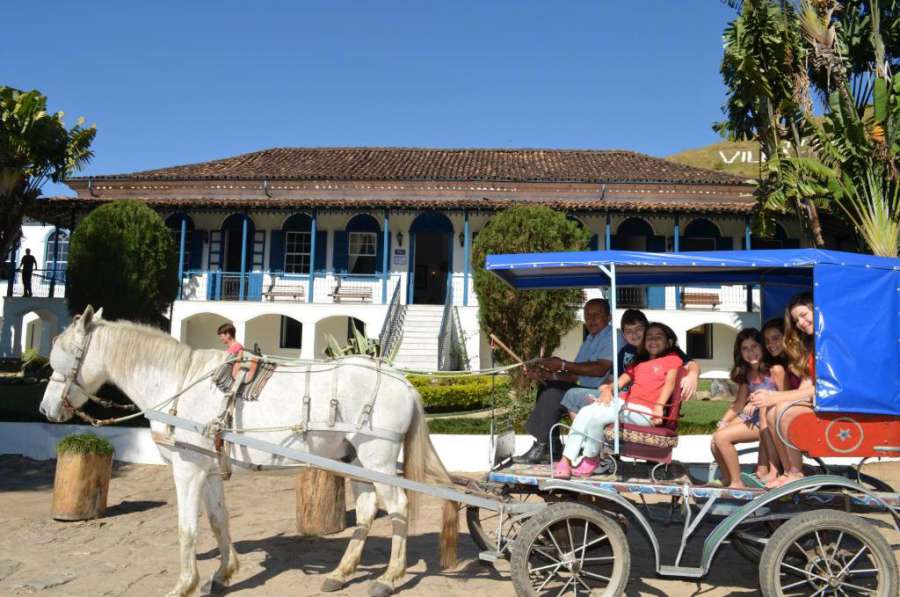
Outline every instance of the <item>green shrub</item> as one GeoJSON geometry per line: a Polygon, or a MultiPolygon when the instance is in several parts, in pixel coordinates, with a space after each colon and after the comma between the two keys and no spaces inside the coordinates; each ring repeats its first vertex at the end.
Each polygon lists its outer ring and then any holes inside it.
{"type": "Polygon", "coordinates": [[[409,380],[422,395],[424,405],[429,412],[452,412],[458,410],[468,410],[490,405],[491,400],[492,386],[499,403],[505,401],[509,390],[509,377],[498,377],[494,383],[489,376],[466,376],[444,377],[410,376],[409,380]]]}
{"type": "Polygon", "coordinates": [[[104,317],[111,320],[126,319],[158,326],[164,325],[163,313],[167,312],[176,295],[178,287],[178,254],[171,233],[160,216],[149,207],[137,201],[124,200],[107,204],[95,209],[81,221],[72,233],[68,256],[66,297],[70,314],[80,314],[88,304],[104,308],[104,317]]]}
{"type": "Polygon", "coordinates": [[[73,434],[66,437],[57,444],[57,454],[67,453],[72,454],[87,454],[110,455],[113,453],[114,449],[111,443],[105,439],[95,435],[87,434],[73,434]]]}

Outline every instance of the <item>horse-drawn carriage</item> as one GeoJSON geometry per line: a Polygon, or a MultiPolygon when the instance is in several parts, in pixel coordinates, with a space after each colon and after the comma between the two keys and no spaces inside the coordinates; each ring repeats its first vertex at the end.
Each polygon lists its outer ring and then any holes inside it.
{"type": "MultiPolygon", "coordinates": [[[[135,326],[92,321],[90,309],[55,342],[51,362],[55,372],[40,408],[53,421],[72,417],[102,382],[112,381],[126,390],[157,429],[168,429],[179,500],[182,573],[173,595],[188,595],[198,583],[193,544],[200,499],[204,499],[223,559],[208,588],[222,587],[236,569],[218,467],[223,444],[232,461],[258,469],[266,462],[297,461],[358,480],[357,517],[364,519],[339,567],[324,580],[323,591],[339,590],[355,568],[373,515],[376,491],[395,521],[391,564],[370,593],[387,596],[405,569],[406,500],[401,490],[423,493],[466,506],[469,529],[485,560],[509,558],[517,595],[621,595],[629,579],[631,550],[624,529],[632,524],[648,542],[657,575],[690,579],[705,576],[721,546],[730,541],[744,556],[759,562],[761,588],[766,595],[847,595],[855,593],[894,597],[898,594],[897,561],[882,534],[859,514],[883,511],[900,526],[900,493],[853,467],[814,469],[813,474],[770,491],[726,489],[708,484],[715,472],[707,465],[684,465],[682,474],[650,479],[650,469],[638,463],[621,463],[617,474],[580,480],[553,479],[549,467],[526,469],[506,465],[511,446],[508,433],[496,435],[491,457],[494,466],[484,482],[455,487],[435,456],[414,390],[397,372],[379,361],[359,357],[324,363],[282,363],[282,382],[276,375],[256,402],[230,402],[232,411],[224,420],[219,398],[203,384],[224,358],[192,350],[135,326]],[[682,542],[675,555],[662,552],[653,524],[659,514],[669,522],[683,522],[682,542]],[[405,478],[395,474],[401,443],[405,450],[405,478]],[[339,460],[344,443],[355,448],[350,463],[339,460]],[[142,353],[123,356],[121,345],[142,353]],[[702,549],[688,549],[703,536],[702,549]],[[648,495],[663,502],[646,504],[648,495]]],[[[814,416],[796,418],[788,439],[814,456],[900,457],[900,262],[896,260],[814,250],[663,254],[603,252],[489,256],[486,267],[518,289],[607,287],[614,310],[618,285],[758,285],[763,316],[779,312],[791,294],[812,288],[815,294],[817,380],[814,416]]],[[[613,453],[620,454],[618,423],[612,433],[613,453]]],[[[445,510],[445,530],[455,530],[455,521],[445,510]]]]}
{"type": "MultiPolygon", "coordinates": [[[[695,286],[729,284],[757,286],[762,320],[781,313],[792,294],[813,291],[815,303],[816,394],[813,413],[797,417],[789,428],[787,440],[813,459],[805,477],[774,490],[737,490],[712,486],[715,466],[690,464],[665,469],[669,480],[658,479],[660,464],[618,463],[619,473],[580,480],[554,479],[550,467],[510,465],[509,430],[495,437],[492,469],[482,487],[511,504],[545,502],[547,506],[534,516],[498,515],[470,507],[467,514],[470,532],[491,558],[509,557],[519,595],[596,593],[614,595],[623,591],[629,576],[630,550],[621,528],[630,522],[649,540],[657,575],[693,579],[707,574],[720,547],[727,542],[759,565],[759,583],[765,595],[847,595],[856,593],[889,596],[898,594],[897,563],[891,547],[876,527],[856,514],[889,511],[896,526],[900,519],[900,496],[887,484],[861,472],[865,458],[900,456],[900,260],[816,250],[657,254],[620,251],[489,256],[485,267],[517,289],[533,289],[606,287],[614,311],[618,286],[695,286]],[[668,522],[680,517],[684,527],[676,554],[663,554],[652,523],[658,513],[668,522]],[[826,466],[822,457],[859,457],[858,466],[826,466]],[[649,495],[664,496],[655,506],[645,503],[649,495]]],[[[620,430],[629,433],[628,450],[619,450],[620,429],[612,432],[613,452],[668,465],[677,435],[672,418],[660,428],[620,430]]],[[[616,460],[597,472],[616,473],[616,460]]]]}

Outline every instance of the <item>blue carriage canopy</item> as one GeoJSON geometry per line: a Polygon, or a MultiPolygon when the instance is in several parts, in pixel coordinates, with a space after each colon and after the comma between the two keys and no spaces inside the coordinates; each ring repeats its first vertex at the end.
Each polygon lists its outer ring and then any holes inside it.
{"type": "Polygon", "coordinates": [[[806,290],[813,292],[815,307],[816,405],[817,411],[900,415],[900,259],[814,249],[664,253],[605,251],[488,255],[485,268],[517,289],[585,288],[610,286],[610,279],[601,267],[615,272],[616,286],[748,284],[760,286],[763,319],[783,313],[784,306],[794,294],[806,290]]]}

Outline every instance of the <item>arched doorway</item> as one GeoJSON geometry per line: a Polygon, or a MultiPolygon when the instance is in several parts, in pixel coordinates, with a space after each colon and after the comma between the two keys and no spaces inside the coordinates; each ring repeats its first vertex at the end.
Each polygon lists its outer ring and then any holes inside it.
{"type": "Polygon", "coordinates": [[[238,272],[242,271],[241,262],[242,254],[244,258],[244,271],[251,271],[253,260],[253,241],[255,233],[255,227],[252,219],[242,214],[232,214],[223,222],[221,230],[221,270],[228,272],[238,272]],[[246,222],[246,243],[241,244],[244,237],[244,222],[246,222]]]}
{"type": "Polygon", "coordinates": [[[432,210],[421,214],[414,220],[410,228],[410,245],[412,253],[410,261],[408,302],[414,304],[444,304],[448,275],[452,270],[452,244],[454,231],[451,221],[443,214],[432,210]]]}

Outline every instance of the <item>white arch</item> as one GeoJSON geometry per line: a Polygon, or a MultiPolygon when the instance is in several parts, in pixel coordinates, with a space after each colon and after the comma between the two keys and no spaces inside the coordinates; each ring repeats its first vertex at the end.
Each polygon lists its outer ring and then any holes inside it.
{"type": "Polygon", "coordinates": [[[51,341],[70,321],[65,301],[56,299],[36,298],[17,298],[13,300],[3,301],[3,311],[2,328],[0,328],[0,357],[20,357],[26,336],[26,316],[31,313],[36,314],[41,322],[39,328],[31,328],[39,333],[38,346],[40,354],[45,356],[49,354],[51,341]]]}
{"type": "Polygon", "coordinates": [[[223,348],[216,332],[219,325],[229,322],[233,323],[238,331],[237,340],[242,341],[243,336],[241,332],[243,328],[242,322],[233,322],[219,313],[203,312],[190,315],[180,321],[178,340],[196,349],[223,348]]]}

